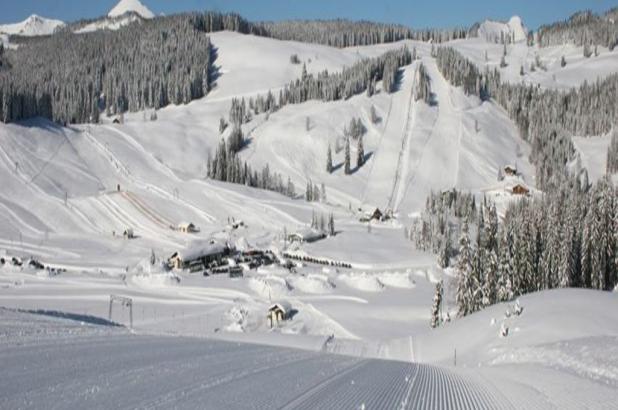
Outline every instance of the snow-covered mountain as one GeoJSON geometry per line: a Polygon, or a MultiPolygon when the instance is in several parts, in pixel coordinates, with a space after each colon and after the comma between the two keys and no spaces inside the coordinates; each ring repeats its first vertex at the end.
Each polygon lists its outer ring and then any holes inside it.
{"type": "Polygon", "coordinates": [[[491,42],[499,42],[503,36],[508,41],[509,38],[512,42],[520,42],[526,40],[528,31],[519,16],[514,16],[507,22],[503,22],[487,20],[480,24],[478,31],[479,37],[491,42]]]}
{"type": "Polygon", "coordinates": [[[144,5],[138,0],[122,0],[108,13],[108,17],[118,17],[131,12],[135,13],[146,19],[150,19],[155,17],[155,14],[151,11],[144,5]]]}
{"type": "Polygon", "coordinates": [[[0,33],[3,33],[11,35],[32,36],[51,35],[57,28],[65,25],[65,23],[59,20],[49,19],[41,17],[37,15],[32,15],[22,22],[12,24],[0,25],[0,33]]]}

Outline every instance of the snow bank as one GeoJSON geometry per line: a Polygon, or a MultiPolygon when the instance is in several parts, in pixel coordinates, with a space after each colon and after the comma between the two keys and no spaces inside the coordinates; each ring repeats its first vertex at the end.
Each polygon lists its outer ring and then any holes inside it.
{"type": "Polygon", "coordinates": [[[412,277],[410,272],[386,272],[378,274],[378,278],[381,283],[389,287],[407,289],[411,289],[416,287],[416,283],[412,277]]]}
{"type": "Polygon", "coordinates": [[[251,290],[260,296],[266,299],[278,298],[287,296],[292,289],[286,281],[285,279],[277,276],[268,275],[263,277],[253,277],[248,280],[248,285],[251,290]]]}
{"type": "Polygon", "coordinates": [[[362,273],[348,273],[339,275],[338,279],[345,283],[347,285],[358,290],[366,292],[380,292],[384,290],[385,286],[376,275],[368,274],[364,272],[362,273]]]}
{"type": "Polygon", "coordinates": [[[145,273],[141,274],[137,274],[131,277],[131,281],[138,286],[146,288],[163,288],[173,286],[177,286],[180,282],[180,277],[172,273],[145,273]]]}
{"type": "Polygon", "coordinates": [[[310,274],[306,276],[291,275],[287,280],[291,286],[301,292],[312,294],[324,294],[331,293],[336,286],[331,282],[327,276],[318,274],[310,274]]]}

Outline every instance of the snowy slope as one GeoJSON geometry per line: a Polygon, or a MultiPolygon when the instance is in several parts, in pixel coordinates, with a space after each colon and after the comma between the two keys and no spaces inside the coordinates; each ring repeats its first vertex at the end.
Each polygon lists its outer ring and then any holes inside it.
{"type": "Polygon", "coordinates": [[[507,22],[502,22],[487,20],[480,24],[478,31],[479,37],[489,42],[498,43],[503,39],[506,41],[511,41],[516,43],[524,41],[527,39],[528,31],[519,16],[514,16],[507,22]]]}
{"type": "Polygon", "coordinates": [[[583,47],[579,47],[569,44],[540,48],[535,46],[530,47],[524,42],[507,45],[507,53],[505,60],[507,67],[499,67],[504,51],[504,45],[490,43],[480,38],[471,39],[451,41],[449,44],[482,69],[498,69],[503,80],[513,83],[523,83],[535,85],[539,85],[544,88],[564,90],[581,85],[586,81],[591,82],[604,78],[618,71],[618,52],[609,50],[603,47],[598,47],[599,56],[583,57],[583,47]],[[561,67],[561,59],[564,55],[567,62],[566,67],[561,67]],[[522,65],[525,71],[523,77],[520,72],[522,65]],[[535,64],[535,71],[531,71],[531,64],[535,64]],[[543,67],[537,67],[537,60],[541,63],[543,67]]]}
{"type": "Polygon", "coordinates": [[[150,19],[155,17],[154,13],[150,11],[147,7],[140,2],[140,0],[121,0],[108,14],[109,17],[118,17],[130,12],[135,13],[146,19],[150,19]]]}
{"type": "MultiPolygon", "coordinates": [[[[47,309],[106,318],[110,293],[132,297],[135,303],[134,321],[136,332],[213,337],[371,357],[450,364],[454,340],[466,369],[455,369],[466,380],[492,386],[493,380],[514,402],[519,392],[507,379],[512,366],[535,383],[557,380],[571,385],[579,380],[602,398],[612,397],[610,388],[595,386],[589,358],[568,355],[569,369],[547,369],[551,360],[560,361],[570,350],[554,344],[572,340],[581,351],[598,351],[615,333],[600,330],[600,323],[590,319],[615,310],[613,295],[544,293],[523,298],[524,316],[510,321],[513,338],[498,339],[496,335],[505,306],[498,306],[430,333],[428,327],[434,283],[443,276],[432,255],[413,250],[402,229],[423,206],[428,191],[457,187],[480,195],[496,188],[498,169],[515,162],[525,182],[534,187],[533,170],[527,159],[529,148],[519,137],[515,125],[497,105],[468,96],[445,80],[430,55],[430,45],[411,41],[373,46],[342,49],[223,32],[211,34],[220,74],[211,93],[203,99],[157,111],[157,121],[149,121],[149,112],[125,114],[125,124],[112,124],[108,117],[99,125],[59,126],[40,119],[0,127],[0,255],[38,258],[45,263],[69,270],[61,275],[10,266],[0,267],[0,306],[29,309],[47,309]],[[404,68],[397,92],[355,96],[345,101],[328,102],[314,101],[284,107],[268,116],[259,114],[242,127],[249,142],[239,155],[257,169],[264,165],[293,181],[301,195],[308,180],[326,186],[327,200],[318,204],[273,193],[204,179],[207,160],[223,136],[218,131],[219,118],[227,118],[232,98],[274,92],[301,75],[302,65],[290,64],[290,55],[297,54],[311,73],[340,71],[343,67],[401,46],[416,47],[421,59],[404,68]],[[312,244],[293,245],[288,250],[297,254],[351,264],[352,268],[325,268],[310,264],[298,265],[295,273],[279,268],[252,270],[242,279],[167,274],[146,262],[153,251],[160,261],[197,240],[214,239],[281,251],[283,233],[306,227],[313,216],[333,213],[338,235],[312,244]],[[364,141],[368,162],[348,176],[343,174],[343,127],[359,116],[367,128],[364,141]],[[264,315],[273,299],[289,300],[298,311],[294,319],[271,331],[264,315]],[[435,97],[432,106],[412,99],[418,64],[425,64],[435,97]],[[360,224],[358,207],[394,209],[397,219],[389,223],[360,224]],[[553,325],[565,322],[566,301],[574,299],[585,325],[578,334],[553,325]],[[188,236],[170,228],[182,221],[194,222],[201,232],[188,236]],[[329,175],[324,168],[327,146],[332,146],[336,171],[329,175]],[[138,238],[130,241],[120,238],[121,231],[131,227],[138,238]],[[236,230],[228,226],[231,219],[243,221],[245,226],[236,230]],[[372,106],[381,118],[375,125],[369,120],[372,106]],[[546,306],[559,306],[561,310],[545,310],[544,298],[550,301],[546,306]],[[534,371],[551,373],[534,380],[534,371]],[[584,310],[587,300],[599,302],[584,310]],[[589,370],[572,375],[579,367],[589,370]]],[[[602,52],[598,58],[573,61],[571,75],[550,66],[541,78],[546,86],[557,87],[583,81],[582,77],[617,72],[615,53],[602,52]],[[558,85],[549,82],[553,73],[563,82],[558,85]]],[[[355,389],[349,378],[312,390],[285,398],[295,404],[341,407],[327,391],[355,389]]],[[[479,64],[496,64],[503,49],[480,38],[450,43],[479,64]]],[[[594,175],[600,172],[597,160],[606,143],[606,139],[576,142],[582,158],[594,175]]],[[[182,385],[160,393],[163,406],[178,393],[188,393],[190,406],[196,384],[182,385]]],[[[454,377],[449,373],[411,368],[419,381],[454,377]]],[[[531,59],[533,51],[520,42],[509,48],[510,58],[531,59]]],[[[376,383],[365,370],[353,374],[354,383],[376,383]]],[[[384,369],[385,380],[402,381],[390,372],[409,375],[404,369],[384,369]]],[[[546,386],[548,406],[560,402],[551,386],[546,386]]],[[[400,383],[395,391],[385,390],[384,396],[408,397],[400,383]]],[[[542,404],[526,384],[521,397],[542,404]]],[[[602,377],[605,383],[614,383],[612,362],[602,377]]],[[[443,397],[436,393],[425,405],[438,408],[443,397]]],[[[127,324],[128,313],[120,309],[115,320],[127,324]]],[[[547,49],[542,56],[559,55],[565,49],[547,49]]],[[[178,382],[198,376],[179,371],[178,382]]],[[[275,396],[265,407],[284,405],[275,396]]],[[[461,407],[455,396],[445,406],[461,407]]],[[[224,408],[229,399],[214,395],[224,408]]],[[[10,408],[21,396],[8,397],[10,408]]],[[[422,389],[438,392],[425,381],[422,389]]],[[[288,372],[276,377],[291,380],[288,372]]],[[[605,318],[614,330],[613,318],[605,318]]],[[[138,339],[137,346],[151,342],[138,339]]]]}
{"type": "Polygon", "coordinates": [[[11,375],[0,380],[0,407],[4,408],[45,407],[54,402],[54,408],[99,407],[112,408],[208,408],[359,409],[426,408],[459,409],[466,407],[478,409],[509,409],[508,403],[500,403],[494,390],[441,368],[425,365],[354,358],[287,349],[177,337],[135,336],[116,328],[87,324],[88,317],[75,317],[76,322],[31,314],[0,310],[0,326],[3,330],[3,343],[0,348],[4,371],[11,375]],[[55,360],[48,360],[51,353],[55,360]]]}
{"type": "Polygon", "coordinates": [[[32,15],[20,23],[0,25],[0,33],[3,33],[11,35],[31,36],[51,35],[57,28],[65,25],[65,23],[61,21],[52,19],[47,19],[36,15],[32,15]]]}

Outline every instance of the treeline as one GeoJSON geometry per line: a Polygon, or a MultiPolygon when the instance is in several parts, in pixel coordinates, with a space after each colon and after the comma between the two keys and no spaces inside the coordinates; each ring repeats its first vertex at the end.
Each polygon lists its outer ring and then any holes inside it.
{"type": "Polygon", "coordinates": [[[618,129],[614,129],[612,133],[607,155],[607,164],[606,169],[608,174],[618,173],[618,129]]]}
{"type": "Polygon", "coordinates": [[[543,190],[552,184],[556,186],[566,173],[566,165],[575,152],[570,135],[589,136],[607,134],[618,120],[618,105],[615,98],[618,93],[618,73],[592,83],[585,83],[579,87],[568,91],[548,90],[532,85],[501,83],[498,70],[482,72],[472,63],[451,48],[438,48],[437,53],[437,63],[444,76],[455,86],[462,86],[466,94],[479,96],[483,100],[492,98],[506,110],[513,121],[518,125],[522,138],[528,141],[532,147],[530,160],[536,167],[536,184],[543,190]]]}
{"type": "Polygon", "coordinates": [[[618,283],[618,198],[616,189],[608,178],[601,179],[594,187],[583,186],[578,179],[574,178],[564,183],[557,189],[540,198],[519,201],[510,205],[506,212],[503,224],[499,226],[494,211],[484,205],[479,211],[477,234],[472,240],[465,221],[460,237],[457,264],[457,284],[456,301],[459,314],[464,316],[494,303],[510,300],[520,295],[541,290],[565,287],[578,287],[602,290],[612,290],[618,283]]]}
{"type": "Polygon", "coordinates": [[[141,21],[114,31],[104,30],[82,34],[65,31],[33,41],[15,50],[4,51],[11,69],[0,71],[0,121],[9,122],[39,116],[61,123],[98,122],[100,113],[105,112],[109,115],[148,108],[158,108],[171,104],[183,104],[207,94],[212,83],[212,47],[203,25],[207,17],[194,15],[179,15],[141,21]]]}
{"type": "Polygon", "coordinates": [[[538,31],[538,44],[542,47],[571,43],[578,46],[593,45],[598,45],[607,47],[612,51],[618,42],[618,8],[615,8],[602,15],[597,15],[588,10],[576,13],[566,20],[548,25],[541,26],[538,31]]]}
{"type": "Polygon", "coordinates": [[[349,98],[362,92],[375,90],[377,81],[383,80],[383,87],[389,92],[394,89],[399,69],[412,62],[412,55],[406,46],[396,50],[389,51],[378,57],[360,61],[349,67],[344,68],[341,72],[332,74],[325,70],[316,76],[307,73],[304,66],[301,77],[287,85],[278,93],[278,98],[270,91],[266,94],[248,99],[248,107],[244,99],[233,101],[230,116],[230,123],[247,122],[250,118],[251,110],[255,115],[273,112],[289,104],[299,104],[311,100],[334,101],[349,98]]]}
{"type": "Polygon", "coordinates": [[[209,156],[207,164],[207,175],[210,179],[226,182],[245,185],[250,187],[274,191],[292,198],[296,198],[296,194],[295,187],[289,177],[285,183],[280,173],[271,172],[269,166],[265,165],[261,170],[254,170],[246,161],[242,161],[236,152],[230,148],[226,141],[222,139],[215,153],[214,157],[209,156]]]}
{"type": "Polygon", "coordinates": [[[321,44],[340,48],[356,46],[362,46],[394,42],[408,39],[422,41],[444,42],[457,39],[467,38],[468,30],[462,28],[448,29],[436,29],[414,30],[401,25],[376,23],[364,21],[339,20],[306,20],[256,23],[254,33],[278,39],[321,44]]]}

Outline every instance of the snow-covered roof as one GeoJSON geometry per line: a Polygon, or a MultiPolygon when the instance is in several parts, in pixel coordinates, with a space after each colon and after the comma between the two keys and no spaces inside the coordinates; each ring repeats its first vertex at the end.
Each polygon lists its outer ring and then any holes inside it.
{"type": "Polygon", "coordinates": [[[299,230],[292,234],[293,235],[300,237],[304,241],[308,241],[322,239],[325,235],[324,233],[318,230],[310,228],[307,228],[299,230]]]}
{"type": "Polygon", "coordinates": [[[289,313],[292,309],[292,307],[290,303],[286,301],[281,301],[272,304],[269,309],[269,311],[280,309],[285,314],[289,313]]]}
{"type": "Polygon", "coordinates": [[[203,257],[215,255],[224,253],[226,248],[224,244],[217,242],[201,242],[195,242],[191,244],[184,249],[177,252],[178,258],[184,261],[195,260],[203,257]]]}
{"type": "Polygon", "coordinates": [[[188,222],[180,222],[178,225],[179,228],[186,228],[193,227],[196,226],[192,223],[188,222]]]}

